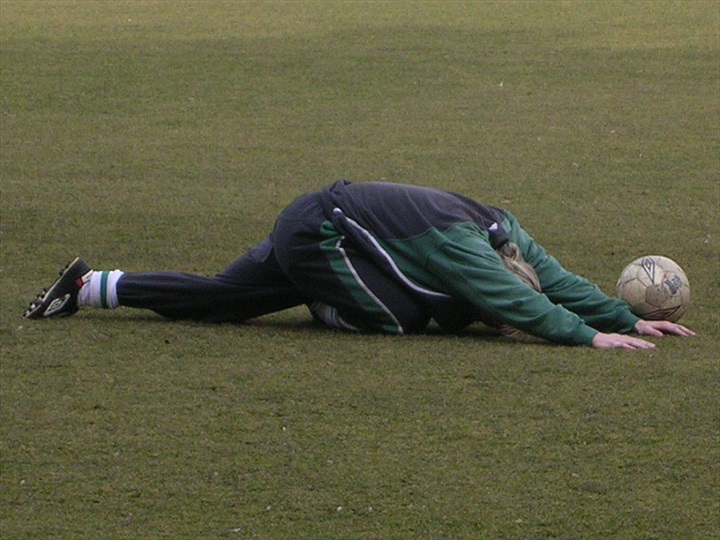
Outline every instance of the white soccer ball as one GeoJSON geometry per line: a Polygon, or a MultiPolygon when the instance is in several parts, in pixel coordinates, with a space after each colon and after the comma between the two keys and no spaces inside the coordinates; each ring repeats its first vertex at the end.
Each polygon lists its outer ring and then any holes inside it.
{"type": "Polygon", "coordinates": [[[689,282],[682,268],[672,260],[666,257],[654,255],[650,255],[637,259],[624,268],[616,284],[616,295],[628,303],[633,313],[645,320],[667,320],[675,322],[684,314],[690,304],[690,287],[689,282]]]}

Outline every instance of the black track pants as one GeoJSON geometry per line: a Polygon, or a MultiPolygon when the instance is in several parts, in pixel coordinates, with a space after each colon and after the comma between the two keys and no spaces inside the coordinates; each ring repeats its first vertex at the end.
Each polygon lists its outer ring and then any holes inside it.
{"type": "Polygon", "coordinates": [[[416,332],[425,328],[429,319],[422,302],[396,280],[375,264],[374,258],[352,243],[333,226],[323,210],[315,193],[300,198],[282,212],[270,237],[237,260],[224,271],[212,278],[176,272],[127,273],[117,282],[119,305],[149,309],[172,319],[189,319],[215,322],[240,321],[313,301],[319,301],[337,308],[344,320],[362,330],[396,334],[416,332]]]}
{"type": "Polygon", "coordinates": [[[149,309],[163,316],[174,319],[188,319],[212,322],[236,322],[289,308],[304,303],[306,299],[281,271],[274,256],[271,240],[267,239],[244,255],[215,277],[209,277],[177,272],[126,273],[117,283],[117,293],[121,306],[149,309]]]}

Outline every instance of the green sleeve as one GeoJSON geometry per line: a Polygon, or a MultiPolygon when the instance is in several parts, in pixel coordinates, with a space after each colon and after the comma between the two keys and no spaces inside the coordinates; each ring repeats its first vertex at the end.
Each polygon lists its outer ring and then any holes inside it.
{"type": "Polygon", "coordinates": [[[467,301],[479,309],[492,314],[502,321],[529,334],[555,342],[570,344],[590,344],[597,331],[587,325],[578,315],[555,303],[546,295],[537,292],[506,269],[482,232],[466,224],[443,232],[444,242],[436,246],[425,262],[426,268],[440,280],[449,294],[467,301]]]}
{"type": "Polygon", "coordinates": [[[588,326],[604,332],[630,332],[640,319],[631,313],[628,305],[621,300],[607,296],[595,285],[563,268],[557,260],[551,256],[524,231],[511,214],[507,214],[508,219],[507,228],[510,239],[518,244],[526,261],[533,266],[538,274],[543,292],[553,302],[580,316],[588,326]]]}

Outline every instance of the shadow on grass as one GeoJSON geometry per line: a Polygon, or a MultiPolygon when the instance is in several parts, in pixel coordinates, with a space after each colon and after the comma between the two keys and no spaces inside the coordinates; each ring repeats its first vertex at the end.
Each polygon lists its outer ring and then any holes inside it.
{"type": "Polygon", "coordinates": [[[202,328],[213,329],[243,328],[258,331],[268,331],[274,334],[281,332],[289,336],[336,336],[343,339],[352,338],[409,339],[415,341],[430,339],[434,341],[438,339],[480,341],[512,345],[536,345],[546,347],[561,347],[561,345],[527,335],[515,339],[503,336],[496,330],[478,322],[459,332],[448,333],[432,322],[424,332],[400,336],[375,333],[355,333],[329,328],[317,322],[294,309],[240,322],[226,322],[222,323],[169,319],[153,313],[132,311],[116,312],[105,311],[81,312],[72,318],[86,322],[110,322],[121,325],[164,326],[198,329],[202,328]]]}

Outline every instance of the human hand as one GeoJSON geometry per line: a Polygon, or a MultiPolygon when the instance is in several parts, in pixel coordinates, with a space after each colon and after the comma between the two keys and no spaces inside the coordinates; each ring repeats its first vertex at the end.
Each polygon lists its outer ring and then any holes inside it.
{"type": "MultiPolygon", "coordinates": [[[[631,350],[650,350],[656,348],[655,344],[642,339],[620,334],[611,334],[599,333],[592,339],[592,347],[602,349],[619,348],[631,350]]],[[[665,335],[676,335],[686,337],[696,336],[695,332],[688,328],[682,325],[668,321],[649,321],[641,320],[636,323],[634,329],[638,334],[656,337],[661,337],[665,335]]]]}
{"type": "Polygon", "coordinates": [[[600,349],[607,349],[618,348],[630,350],[651,350],[656,348],[655,344],[642,339],[620,334],[608,334],[599,332],[601,333],[596,334],[592,341],[592,347],[600,349]]]}
{"type": "Polygon", "coordinates": [[[668,321],[653,321],[641,320],[636,323],[634,328],[637,333],[641,335],[645,335],[657,337],[661,337],[665,335],[676,335],[684,337],[690,337],[696,335],[694,331],[682,325],[668,321]]]}

